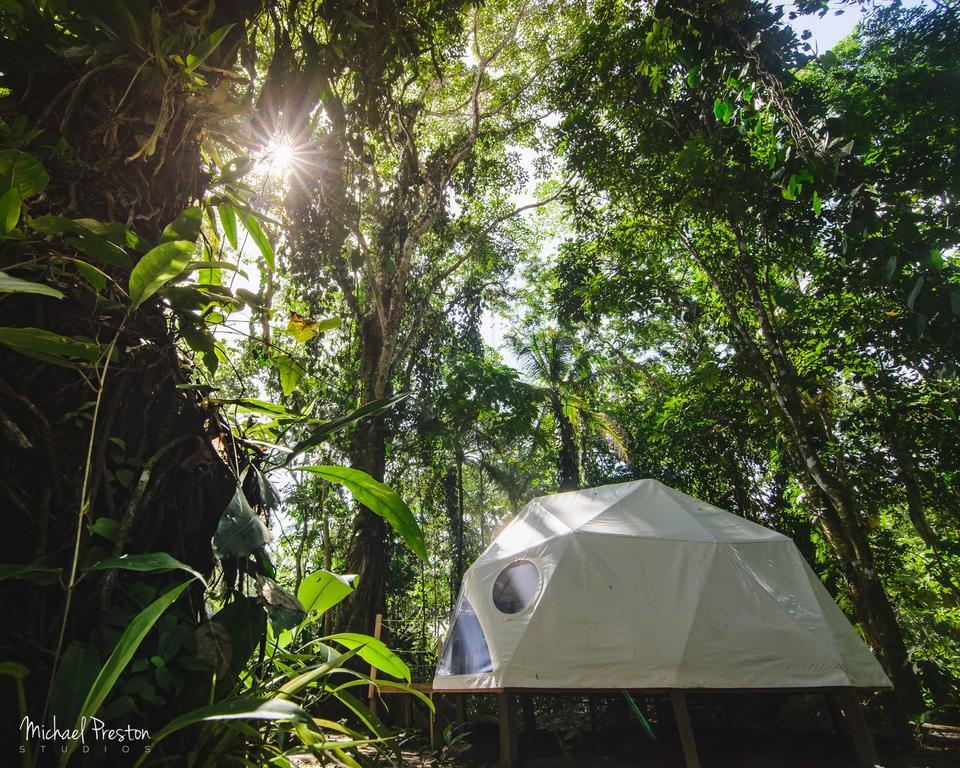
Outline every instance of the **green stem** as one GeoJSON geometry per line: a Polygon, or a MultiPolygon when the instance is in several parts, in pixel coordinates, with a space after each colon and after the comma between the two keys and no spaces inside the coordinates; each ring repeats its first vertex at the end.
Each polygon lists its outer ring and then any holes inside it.
{"type": "Polygon", "coordinates": [[[130,314],[129,308],[106,351],[104,363],[99,375],[98,388],[92,420],[86,455],[82,487],[77,522],[69,580],[67,586],[63,617],[57,643],[41,722],[45,722],[62,651],[73,593],[77,583],[77,570],[80,553],[84,518],[88,510],[88,495],[98,418],[102,402],[106,378],[115,348],[130,314]]]}

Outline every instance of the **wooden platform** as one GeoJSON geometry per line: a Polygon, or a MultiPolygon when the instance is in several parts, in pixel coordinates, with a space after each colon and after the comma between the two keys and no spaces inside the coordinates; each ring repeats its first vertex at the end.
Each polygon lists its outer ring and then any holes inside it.
{"type": "MultiPolygon", "coordinates": [[[[442,696],[451,697],[455,707],[457,723],[464,724],[467,719],[466,696],[492,695],[497,697],[501,768],[514,768],[520,764],[517,737],[517,698],[539,695],[564,696],[608,695],[619,696],[625,691],[636,697],[669,696],[687,768],[701,768],[701,762],[686,701],[688,695],[760,694],[773,693],[804,695],[819,694],[826,698],[829,710],[837,721],[837,727],[846,730],[857,758],[857,765],[874,766],[878,760],[873,741],[862,710],[861,697],[870,692],[847,688],[742,689],[570,689],[548,688],[471,689],[435,689],[432,683],[414,683],[410,686],[432,700],[442,696]]],[[[404,703],[404,726],[410,728],[412,724],[414,697],[401,689],[383,686],[378,695],[401,695],[406,697],[404,703]]],[[[440,729],[436,714],[431,712],[429,716],[429,731],[432,748],[439,748],[440,729]]]]}

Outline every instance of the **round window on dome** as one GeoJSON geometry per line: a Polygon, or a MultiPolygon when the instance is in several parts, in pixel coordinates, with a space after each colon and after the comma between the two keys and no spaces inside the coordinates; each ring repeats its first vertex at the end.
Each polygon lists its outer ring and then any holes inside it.
{"type": "Polygon", "coordinates": [[[494,583],[492,594],[494,605],[501,612],[505,614],[515,614],[519,613],[531,605],[538,596],[541,584],[539,571],[536,565],[528,560],[518,560],[505,567],[500,573],[494,583]]]}

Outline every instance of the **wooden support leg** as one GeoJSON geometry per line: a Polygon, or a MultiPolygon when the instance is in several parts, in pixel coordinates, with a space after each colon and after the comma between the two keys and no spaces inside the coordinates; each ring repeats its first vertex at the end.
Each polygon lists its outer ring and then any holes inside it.
{"type": "Polygon", "coordinates": [[[456,721],[459,726],[465,726],[467,721],[467,716],[466,699],[465,694],[454,694],[454,702],[456,714],[456,721]]]}
{"type": "Polygon", "coordinates": [[[519,697],[520,706],[522,714],[524,732],[528,737],[537,731],[537,726],[535,713],[532,696],[528,695],[524,695],[519,697]]]}
{"type": "Polygon", "coordinates": [[[837,693],[833,691],[824,694],[825,701],[832,725],[838,734],[844,735],[847,731],[846,725],[844,720],[843,713],[837,693]]]}
{"type": "Polygon", "coordinates": [[[591,733],[595,735],[599,732],[598,702],[598,697],[594,695],[587,695],[587,701],[589,714],[590,728],[591,733]]]}
{"type": "MultiPolygon", "coordinates": [[[[369,709],[375,717],[377,714],[378,693],[374,682],[371,682],[368,688],[369,709]]],[[[381,640],[383,615],[378,613],[375,618],[374,639],[381,640]]],[[[376,667],[371,665],[369,676],[372,681],[376,680],[378,671],[376,667]]]]}
{"type": "Polygon", "coordinates": [[[409,730],[413,725],[413,696],[409,694],[403,694],[403,717],[404,727],[409,730]]]}
{"type": "Polygon", "coordinates": [[[865,719],[862,707],[855,691],[849,688],[843,688],[838,691],[839,700],[843,711],[844,719],[854,747],[859,763],[865,766],[874,766],[878,761],[878,757],[873,740],[865,719]]]}
{"type": "Polygon", "coordinates": [[[682,692],[671,692],[671,701],[679,733],[687,768],[702,768],[699,758],[685,697],[682,692]]]}
{"type": "Polygon", "coordinates": [[[513,697],[508,691],[503,691],[497,694],[497,700],[499,727],[500,749],[500,768],[514,768],[518,763],[517,735],[515,721],[515,710],[513,697]]]}

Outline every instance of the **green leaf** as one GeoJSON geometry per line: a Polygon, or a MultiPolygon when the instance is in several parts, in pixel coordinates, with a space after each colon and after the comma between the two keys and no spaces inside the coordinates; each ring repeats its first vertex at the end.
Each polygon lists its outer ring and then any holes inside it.
{"type": "Polygon", "coordinates": [[[239,719],[255,719],[279,722],[292,722],[313,723],[310,715],[298,705],[285,699],[272,698],[268,699],[234,699],[191,711],[172,720],[155,734],[150,746],[155,745],[161,740],[180,729],[203,722],[239,719]]]}
{"type": "Polygon", "coordinates": [[[278,689],[281,696],[287,696],[295,694],[305,687],[318,679],[330,674],[333,670],[338,669],[357,653],[356,649],[348,651],[334,658],[304,672],[289,680],[278,689]]]}
{"type": "Polygon", "coordinates": [[[70,231],[75,231],[75,226],[73,221],[65,217],[47,214],[34,218],[28,218],[29,227],[37,233],[50,235],[59,234],[70,231]]]}
{"type": "MultiPolygon", "coordinates": [[[[151,603],[135,617],[126,628],[89,689],[77,716],[74,727],[82,732],[91,718],[95,715],[115,685],[120,675],[132,659],[144,639],[159,618],[166,610],[194,581],[190,580],[169,590],[151,603]]],[[[70,740],[65,751],[60,758],[60,766],[66,765],[79,740],[70,740]]]]}
{"type": "Polygon", "coordinates": [[[221,204],[217,209],[220,219],[221,227],[231,247],[236,251],[238,244],[236,210],[232,205],[226,204],[221,204]]]}
{"type": "Polygon", "coordinates": [[[101,560],[83,569],[85,571],[92,571],[116,569],[154,573],[176,570],[182,570],[191,574],[204,584],[206,584],[206,580],[199,572],[165,552],[154,552],[156,553],[132,554],[126,554],[101,560]]]}
{"type": "Polygon", "coordinates": [[[294,419],[308,419],[305,415],[289,409],[281,405],[253,398],[244,398],[228,399],[210,398],[211,403],[217,405],[231,405],[236,406],[237,410],[254,412],[277,417],[282,417],[294,419]]]}
{"type": "Polygon", "coordinates": [[[41,564],[43,561],[25,564],[6,564],[0,565],[0,581],[7,579],[19,579],[40,584],[55,583],[62,569],[41,564]]]}
{"type": "Polygon", "coordinates": [[[274,272],[275,266],[275,256],[273,248],[270,243],[253,214],[247,214],[244,219],[244,225],[248,233],[257,246],[267,265],[270,270],[274,272]]]}
{"type": "Polygon", "coordinates": [[[267,627],[267,616],[263,608],[255,597],[240,597],[231,602],[211,617],[211,622],[223,628],[226,632],[229,639],[229,649],[230,657],[228,673],[224,680],[226,687],[231,685],[230,680],[239,675],[266,633],[267,627]]]}
{"type": "Polygon", "coordinates": [[[410,682],[411,674],[407,665],[380,640],[358,633],[338,633],[322,639],[337,643],[357,652],[365,661],[386,674],[410,682]]]}
{"type": "Polygon", "coordinates": [[[16,662],[5,661],[7,662],[0,662],[0,675],[4,676],[13,677],[16,679],[24,679],[29,673],[29,669],[25,666],[16,662]]]}
{"type": "Polygon", "coordinates": [[[81,253],[97,261],[125,269],[130,269],[131,261],[129,255],[121,248],[107,239],[96,235],[85,235],[78,238],[66,238],[66,241],[81,253]]]}
{"type": "Polygon", "coordinates": [[[292,452],[288,457],[285,463],[289,463],[293,458],[323,442],[326,438],[358,420],[381,412],[409,398],[409,393],[402,393],[391,398],[373,401],[364,405],[350,413],[323,423],[312,432],[309,436],[294,447],[292,452]]]}
{"type": "Polygon", "coordinates": [[[0,270],[0,293],[25,293],[43,295],[60,299],[64,298],[64,294],[58,290],[44,284],[30,281],[15,277],[10,276],[0,270]]]}
{"type": "Polygon", "coordinates": [[[192,72],[206,60],[219,45],[230,30],[234,25],[230,24],[222,27],[216,30],[207,38],[199,44],[187,55],[185,68],[188,73],[192,72]]]}
{"type": "Polygon", "coordinates": [[[22,202],[19,190],[15,187],[8,190],[2,195],[0,195],[0,232],[4,233],[8,233],[15,229],[19,221],[21,212],[22,202]]]}
{"type": "Polygon", "coordinates": [[[100,536],[110,541],[115,541],[120,525],[119,521],[111,518],[103,517],[98,517],[90,526],[91,532],[100,536]]]}
{"type": "Polygon", "coordinates": [[[422,532],[410,509],[398,494],[363,471],[351,468],[335,466],[305,466],[292,469],[314,473],[331,482],[342,485],[348,489],[357,501],[385,519],[402,538],[410,549],[422,560],[427,561],[427,554],[422,532]]]}
{"type": "Polygon", "coordinates": [[[100,358],[102,350],[98,344],[81,338],[64,336],[42,329],[30,327],[18,328],[0,327],[0,344],[8,347],[19,353],[45,362],[72,368],[73,360],[92,362],[100,358]]]}
{"type": "Polygon", "coordinates": [[[186,209],[172,222],[165,227],[158,242],[161,244],[178,240],[188,241],[195,243],[200,234],[202,219],[202,212],[200,207],[195,206],[186,209]]]}
{"type": "Polygon", "coordinates": [[[261,547],[270,540],[270,534],[262,520],[255,514],[242,491],[242,484],[238,484],[233,496],[222,514],[213,538],[214,550],[219,558],[234,558],[245,557],[261,547]]]}
{"type": "Polygon", "coordinates": [[[723,99],[717,99],[715,101],[713,110],[716,118],[722,120],[725,124],[729,122],[733,113],[733,109],[729,102],[723,99]]]}
{"type": "Polygon", "coordinates": [[[59,665],[53,687],[50,703],[50,716],[56,716],[59,721],[65,723],[75,722],[87,692],[96,678],[102,662],[95,646],[91,642],[74,641],[67,648],[59,665]]]}
{"type": "Polygon", "coordinates": [[[305,619],[307,614],[299,600],[284,590],[271,578],[259,575],[255,579],[256,590],[259,600],[267,609],[270,620],[275,630],[293,629],[305,619]]]}
{"type": "Polygon", "coordinates": [[[910,292],[909,293],[906,301],[907,305],[910,309],[914,309],[914,305],[923,287],[925,281],[922,276],[918,276],[910,292]]]}
{"type": "Polygon", "coordinates": [[[41,193],[46,187],[49,182],[49,176],[41,163],[33,155],[14,149],[0,150],[0,182],[6,179],[5,189],[17,189],[23,201],[41,193]]]}
{"type": "Polygon", "coordinates": [[[193,242],[182,240],[176,240],[159,245],[147,252],[135,266],[129,279],[129,292],[133,309],[137,308],[167,282],[181,273],[189,261],[189,257],[195,246],[193,242]]]}
{"type": "Polygon", "coordinates": [[[356,577],[343,576],[323,570],[319,570],[306,576],[301,582],[297,592],[297,596],[308,614],[321,615],[345,598],[354,591],[352,580],[356,577]]]}
{"type": "Polygon", "coordinates": [[[299,383],[306,374],[306,370],[295,360],[285,353],[279,353],[273,356],[272,361],[278,371],[282,392],[287,397],[295,391],[299,383]]]}
{"type": "Polygon", "coordinates": [[[822,206],[822,202],[817,191],[815,190],[812,197],[812,208],[816,216],[820,215],[822,206]]]}

